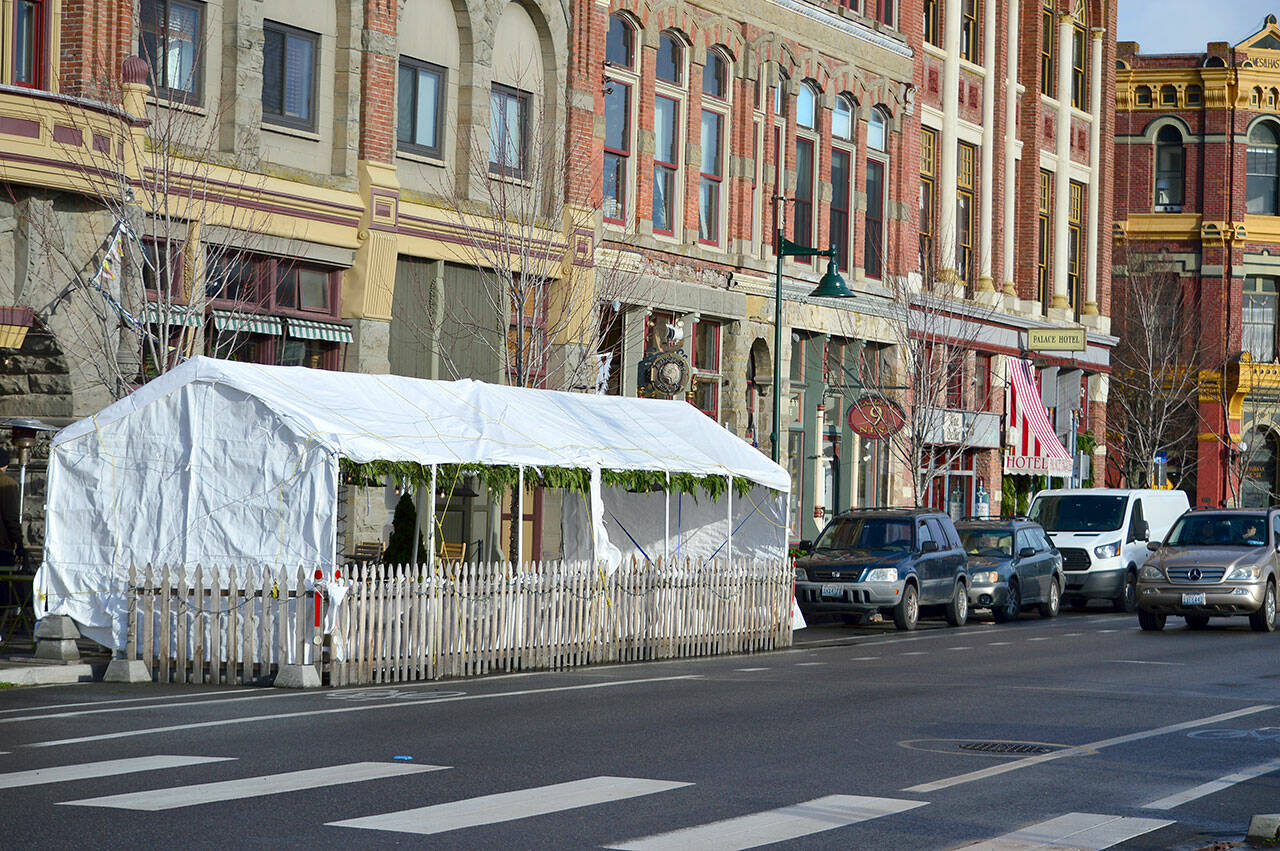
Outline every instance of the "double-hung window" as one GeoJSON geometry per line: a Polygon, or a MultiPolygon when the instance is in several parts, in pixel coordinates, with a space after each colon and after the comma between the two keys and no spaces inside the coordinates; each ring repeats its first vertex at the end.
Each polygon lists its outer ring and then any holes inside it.
{"type": "Polygon", "coordinates": [[[527,166],[529,93],[498,83],[492,83],[490,100],[489,169],[492,174],[519,179],[524,178],[527,166]]]}
{"type": "Polygon", "coordinates": [[[442,135],[445,93],[446,69],[438,65],[402,56],[399,61],[399,70],[397,94],[397,148],[402,151],[438,158],[442,155],[442,135]]]}
{"type": "Polygon", "coordinates": [[[722,195],[723,190],[725,127],[728,117],[728,64],[721,54],[713,50],[708,52],[703,71],[702,89],[704,106],[701,117],[701,146],[699,213],[699,240],[704,243],[721,245],[722,195]]]}
{"type": "MultiPolygon", "coordinates": [[[[796,109],[797,138],[796,144],[793,240],[798,245],[811,248],[814,244],[814,221],[815,181],[817,170],[816,156],[818,101],[817,93],[809,83],[803,83],[797,88],[796,109]]],[[[809,258],[802,258],[800,262],[810,263],[809,258]]]]}
{"type": "Polygon", "coordinates": [[[638,90],[635,72],[635,31],[630,21],[618,13],[610,16],[610,24],[606,40],[605,133],[603,156],[602,206],[605,221],[617,224],[627,224],[631,199],[632,167],[633,92],[638,90]]]}
{"type": "Polygon", "coordinates": [[[316,75],[319,35],[272,21],[264,21],[264,55],[262,97],[263,118],[265,122],[307,130],[316,129],[316,75]]]}
{"type": "Polygon", "coordinates": [[[1068,248],[1068,272],[1067,295],[1072,307],[1080,303],[1079,297],[1081,284],[1084,247],[1083,242],[1085,194],[1085,188],[1082,183],[1071,181],[1069,185],[1068,248]]]}
{"type": "Polygon", "coordinates": [[[832,194],[830,206],[829,239],[836,251],[836,260],[839,268],[847,271],[849,267],[850,220],[853,173],[853,156],[852,152],[854,112],[850,99],[842,95],[837,97],[832,114],[832,137],[834,145],[831,151],[831,172],[832,194]]]}
{"type": "Polygon", "coordinates": [[[717,322],[699,319],[694,323],[693,346],[693,365],[695,376],[694,403],[697,408],[714,419],[718,419],[720,411],[721,355],[721,325],[717,322]]]}
{"type": "Polygon", "coordinates": [[[1040,179],[1038,230],[1038,296],[1043,308],[1047,312],[1052,294],[1052,268],[1053,232],[1051,215],[1054,205],[1053,196],[1054,178],[1051,172],[1040,170],[1040,179]]]}
{"type": "Polygon", "coordinates": [[[981,38],[978,15],[978,0],[958,0],[961,6],[960,55],[965,60],[974,63],[981,63],[981,38]]]}
{"type": "Polygon", "coordinates": [[[1154,206],[1157,212],[1181,212],[1183,201],[1184,173],[1184,153],[1182,133],[1173,125],[1166,125],[1157,132],[1155,151],[1156,157],[1154,206]]]}
{"type": "Polygon", "coordinates": [[[938,135],[937,131],[930,128],[923,128],[921,139],[921,167],[920,190],[919,231],[920,249],[920,271],[927,276],[935,272],[934,263],[934,234],[937,163],[936,155],[938,135]]]}
{"type": "Polygon", "coordinates": [[[976,150],[974,146],[963,142],[958,142],[957,179],[956,238],[956,256],[958,277],[962,283],[971,286],[974,282],[975,265],[974,260],[974,205],[976,182],[976,150]]]}
{"type": "MultiPolygon", "coordinates": [[[[47,28],[45,0],[17,0],[14,9],[14,27],[12,51],[11,81],[16,85],[29,88],[39,88],[44,85],[44,69],[46,62],[46,36],[47,28]]],[[[6,52],[0,49],[0,56],[6,52]]]]}
{"type": "Polygon", "coordinates": [[[1250,354],[1254,362],[1269,363],[1276,361],[1277,309],[1280,290],[1276,278],[1264,277],[1250,277],[1245,280],[1243,291],[1242,314],[1242,348],[1250,354]]]}
{"type": "Polygon", "coordinates": [[[866,277],[877,280],[883,277],[884,235],[884,216],[887,188],[886,179],[888,160],[887,118],[878,106],[870,111],[868,126],[868,153],[866,163],[866,206],[864,236],[864,269],[866,277]]]}
{"type": "Polygon", "coordinates": [[[149,63],[154,91],[161,98],[191,104],[200,103],[203,66],[204,28],[204,4],[185,0],[143,0],[140,9],[140,34],[139,53],[149,63]]]}
{"type": "Polygon", "coordinates": [[[655,146],[653,172],[652,213],[652,226],[655,233],[673,236],[680,222],[680,179],[679,172],[682,105],[686,80],[684,46],[674,34],[665,32],[660,35],[656,62],[657,92],[654,103],[654,130],[655,146]]]}

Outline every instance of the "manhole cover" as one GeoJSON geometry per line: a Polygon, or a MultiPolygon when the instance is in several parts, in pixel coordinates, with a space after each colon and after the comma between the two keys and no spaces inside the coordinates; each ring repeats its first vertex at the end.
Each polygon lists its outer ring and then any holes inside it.
{"type": "Polygon", "coordinates": [[[1006,754],[1031,755],[1049,753],[1058,749],[1051,746],[1013,742],[960,742],[956,746],[962,750],[985,753],[1006,754]]]}

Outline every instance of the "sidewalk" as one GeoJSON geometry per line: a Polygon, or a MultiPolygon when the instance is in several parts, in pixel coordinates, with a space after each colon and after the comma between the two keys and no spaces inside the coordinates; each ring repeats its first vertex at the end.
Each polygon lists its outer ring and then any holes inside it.
{"type": "Polygon", "coordinates": [[[79,662],[67,662],[38,659],[34,657],[34,642],[30,635],[12,635],[0,648],[0,684],[25,685],[68,684],[101,680],[111,656],[95,643],[86,641],[76,642],[82,658],[79,662]]]}

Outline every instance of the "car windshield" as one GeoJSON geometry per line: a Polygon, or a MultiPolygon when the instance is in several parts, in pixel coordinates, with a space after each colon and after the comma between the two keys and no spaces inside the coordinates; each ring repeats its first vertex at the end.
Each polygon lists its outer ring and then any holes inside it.
{"type": "Polygon", "coordinates": [[[1126,496],[1073,494],[1069,495],[1049,495],[1037,497],[1030,508],[1030,518],[1041,525],[1046,531],[1107,531],[1120,529],[1123,524],[1127,501],[1126,496]]]}
{"type": "Polygon", "coordinates": [[[816,550],[851,549],[857,548],[870,549],[885,549],[909,551],[912,545],[912,522],[903,519],[876,517],[848,517],[835,519],[824,531],[815,544],[816,550]]]}
{"type": "Polygon", "coordinates": [[[1264,518],[1254,515],[1190,514],[1179,519],[1171,531],[1166,542],[1169,546],[1190,547],[1244,546],[1257,547],[1266,545],[1264,518]]]}
{"type": "Polygon", "coordinates": [[[1005,530],[961,530],[963,546],[969,555],[995,557],[1007,557],[1012,555],[1012,532],[1005,530]]]}

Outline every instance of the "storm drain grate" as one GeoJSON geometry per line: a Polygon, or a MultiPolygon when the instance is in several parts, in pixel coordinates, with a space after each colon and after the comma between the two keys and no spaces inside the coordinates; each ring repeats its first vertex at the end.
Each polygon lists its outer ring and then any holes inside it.
{"type": "Polygon", "coordinates": [[[957,744],[960,750],[989,753],[1031,755],[1049,753],[1057,749],[1049,746],[1011,742],[965,742],[957,744]]]}

